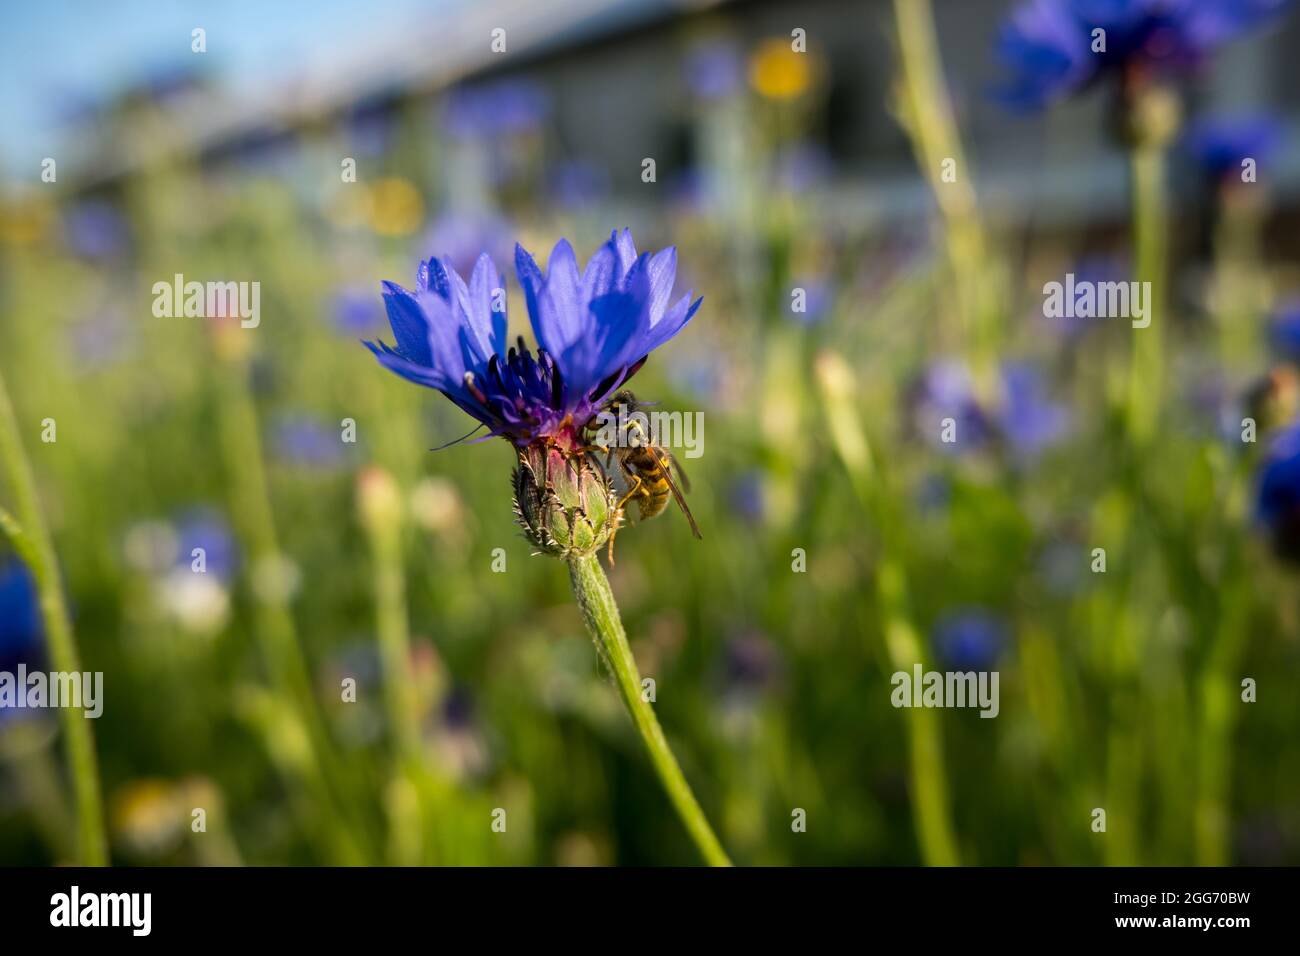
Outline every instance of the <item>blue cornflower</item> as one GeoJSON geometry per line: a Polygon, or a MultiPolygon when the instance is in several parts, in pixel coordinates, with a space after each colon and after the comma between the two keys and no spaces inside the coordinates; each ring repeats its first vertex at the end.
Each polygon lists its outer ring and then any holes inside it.
{"type": "Polygon", "coordinates": [[[567,239],[554,246],[545,276],[527,251],[516,245],[516,267],[538,348],[535,356],[519,338],[517,347],[508,347],[504,284],[490,256],[481,255],[467,284],[453,267],[434,257],[420,264],[414,291],[385,281],[384,298],[397,344],[365,343],[384,366],[409,380],[436,389],[491,430],[521,447],[544,441],[570,451],[583,445],[579,434],[603,404],[640,368],[651,351],[668,341],[689,321],[701,303],[688,295],[670,302],[676,273],[676,251],[671,247],[655,254],[637,254],[630,232],[615,232],[581,272],[567,239]]]}
{"type": "MultiPolygon", "coordinates": [[[[1094,288],[1105,282],[1128,282],[1135,278],[1128,258],[1121,254],[1110,252],[1090,252],[1077,259],[1067,271],[1074,274],[1076,288],[1082,288],[1086,282],[1094,288]]],[[[1061,336],[1065,344],[1073,344],[1103,324],[1097,321],[1064,315],[1047,315],[1040,301],[1033,303],[1036,321],[1044,321],[1055,335],[1061,336]]]]}
{"type": "Polygon", "coordinates": [[[993,424],[977,400],[973,380],[968,368],[960,362],[946,359],[931,363],[911,390],[910,400],[915,428],[942,451],[959,452],[982,446],[990,436],[993,424]],[[944,441],[941,429],[942,420],[950,418],[956,426],[955,442],[944,441]]]}
{"type": "Polygon", "coordinates": [[[1255,506],[1256,520],[1270,532],[1275,550],[1279,556],[1291,563],[1300,563],[1300,423],[1294,423],[1275,437],[1259,470],[1255,506]]]}
{"type": "Polygon", "coordinates": [[[198,556],[194,554],[196,549],[201,549],[205,573],[225,583],[233,579],[239,560],[238,547],[232,530],[221,514],[211,508],[201,507],[189,511],[182,516],[177,527],[177,547],[175,559],[176,567],[192,568],[198,556]]]}
{"type": "Polygon", "coordinates": [[[508,258],[512,248],[512,230],[506,219],[492,212],[463,210],[449,212],[441,216],[434,222],[422,241],[423,248],[431,251],[445,264],[463,273],[471,273],[478,259],[485,251],[493,259],[508,258]]]}
{"type": "Polygon", "coordinates": [[[608,171],[602,166],[583,160],[569,160],[557,166],[550,180],[548,192],[554,202],[566,209],[583,209],[594,205],[607,197],[610,189],[610,179],[608,171]]]}
{"type": "Polygon", "coordinates": [[[447,134],[458,140],[489,140],[501,136],[522,135],[539,131],[550,111],[550,101],[544,89],[536,84],[525,80],[509,79],[476,86],[459,87],[450,92],[445,103],[443,126],[447,134]]]}
{"type": "Polygon", "coordinates": [[[723,99],[743,90],[745,82],[745,65],[743,57],[734,44],[724,40],[715,40],[696,47],[685,57],[684,68],[687,85],[696,97],[704,101],[714,101],[723,99]]]}
{"type": "Polygon", "coordinates": [[[381,155],[388,151],[395,139],[399,123],[399,110],[397,96],[390,94],[382,94],[364,100],[352,107],[345,115],[344,122],[353,149],[362,156],[372,157],[381,155]]]}
{"type": "Polygon", "coordinates": [[[834,288],[832,283],[821,277],[811,276],[797,281],[795,287],[804,290],[803,307],[802,311],[792,311],[792,316],[796,322],[807,326],[815,325],[828,315],[833,304],[834,288]]]}
{"type": "Polygon", "coordinates": [[[1041,375],[1031,366],[1021,363],[1008,363],[1002,368],[1003,399],[997,414],[1001,434],[1014,452],[1021,457],[1033,457],[1065,435],[1069,427],[1070,419],[1066,407],[1051,400],[1041,375]]]}
{"type": "Polygon", "coordinates": [[[937,621],[933,630],[933,641],[936,655],[943,665],[961,671],[991,669],[997,662],[1007,642],[1007,630],[1002,620],[984,610],[967,608],[946,614],[937,621]]]}
{"type": "Polygon", "coordinates": [[[334,326],[341,332],[350,335],[366,332],[375,328],[382,311],[369,286],[352,285],[337,289],[332,298],[332,317],[334,326]]]}
{"type": "Polygon", "coordinates": [[[1011,75],[1001,97],[1012,106],[1028,109],[1039,108],[1079,92],[1106,74],[1128,78],[1193,69],[1218,48],[1282,9],[1291,0],[1027,0],[1005,21],[999,38],[998,53],[1011,75]],[[1100,35],[1094,36],[1094,30],[1105,30],[1103,50],[1100,35]]]}
{"type": "Polygon", "coordinates": [[[802,193],[816,188],[826,182],[834,172],[834,161],[829,151],[823,146],[805,141],[800,141],[779,150],[773,160],[773,177],[778,187],[793,193],[802,193]]]}
{"type": "Polygon", "coordinates": [[[345,448],[339,432],[315,417],[300,413],[291,413],[280,417],[274,424],[271,444],[278,459],[290,464],[320,469],[327,469],[341,464],[345,458],[345,448]]]}
{"type": "Polygon", "coordinates": [[[1243,159],[1250,158],[1261,164],[1274,152],[1282,135],[1279,121],[1271,116],[1258,114],[1235,116],[1212,116],[1199,119],[1186,135],[1184,142],[1188,151],[1212,178],[1219,179],[1229,176],[1240,176],[1243,159]]]}
{"type": "MultiPolygon", "coordinates": [[[[0,554],[0,671],[14,672],[19,664],[26,664],[29,668],[42,666],[44,662],[44,633],[35,578],[28,567],[16,558],[0,554]]],[[[0,708],[0,725],[8,718],[33,713],[29,711],[0,708]]]]}
{"type": "Polygon", "coordinates": [[[751,470],[744,473],[734,480],[731,485],[729,499],[732,509],[742,518],[750,523],[756,524],[762,521],[766,512],[767,497],[763,473],[758,470],[751,470]]]}
{"type": "Polygon", "coordinates": [[[130,228],[126,217],[111,203],[100,200],[84,200],[70,206],[64,214],[63,223],[67,243],[74,253],[88,259],[101,260],[124,254],[128,249],[130,238],[130,228]]]}
{"type": "Polygon", "coordinates": [[[40,651],[43,645],[43,628],[35,580],[29,568],[15,557],[0,555],[0,670],[7,670],[9,664],[28,659],[40,651]]]}
{"type": "Polygon", "coordinates": [[[993,440],[1000,440],[1008,451],[1020,459],[1031,459],[1065,435],[1069,427],[1068,409],[1051,399],[1042,377],[1033,367],[1021,362],[1007,362],[999,370],[1000,394],[997,401],[984,402],[978,397],[970,370],[959,361],[943,360],[931,364],[912,391],[913,418],[919,432],[944,452],[959,453],[980,449],[993,440]],[[942,422],[951,418],[955,427],[952,441],[946,440],[942,422]]]}
{"type": "Polygon", "coordinates": [[[1272,347],[1279,357],[1290,362],[1300,364],[1300,298],[1285,301],[1277,310],[1270,325],[1269,337],[1272,347]]]}
{"type": "Polygon", "coordinates": [[[133,330],[118,306],[114,305],[87,313],[86,317],[69,327],[68,332],[70,351],[75,362],[82,370],[91,370],[109,366],[124,357],[129,351],[134,339],[133,330]]]}

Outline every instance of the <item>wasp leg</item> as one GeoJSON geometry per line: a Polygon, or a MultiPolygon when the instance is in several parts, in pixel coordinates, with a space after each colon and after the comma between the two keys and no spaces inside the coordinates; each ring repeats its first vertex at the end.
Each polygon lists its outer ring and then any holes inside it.
{"type": "Polygon", "coordinates": [[[632,474],[630,476],[634,482],[630,489],[616,506],[613,514],[608,547],[608,557],[612,568],[614,564],[614,541],[626,503],[634,496],[641,487],[642,481],[639,475],[632,474]]]}
{"type": "Polygon", "coordinates": [[[633,498],[641,488],[642,480],[639,475],[631,475],[633,483],[629,490],[623,497],[618,504],[616,510],[621,511],[629,500],[633,498]]]}

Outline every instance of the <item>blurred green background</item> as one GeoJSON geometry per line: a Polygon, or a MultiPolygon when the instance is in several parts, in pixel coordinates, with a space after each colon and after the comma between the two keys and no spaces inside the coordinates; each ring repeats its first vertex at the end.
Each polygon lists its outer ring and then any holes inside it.
{"type": "MultiPolygon", "coordinates": [[[[576,613],[562,565],[531,553],[512,520],[506,443],[444,445],[473,424],[449,403],[382,370],[357,339],[386,338],[380,279],[411,286],[419,258],[446,254],[461,267],[488,250],[508,277],[512,331],[528,331],[510,260],[515,240],[541,258],[564,236],[584,261],[614,228],[630,227],[640,250],[678,247],[678,290],[705,296],[701,314],[636,376],[635,392],[665,409],[704,412],[704,456],[687,462],[701,542],[675,511],[621,534],[611,579],[642,674],[655,679],[658,717],[720,838],[739,864],[906,864],[1295,863],[1300,860],[1299,592],[1251,522],[1256,445],[1240,441],[1240,417],[1258,414],[1262,442],[1294,385],[1287,358],[1269,345],[1268,323],[1295,284],[1295,102],[1276,56],[1295,24],[1241,48],[1278,70],[1249,90],[1211,70],[1185,92],[1186,123],[1207,107],[1276,110],[1283,143],[1250,191],[1207,180],[1178,140],[1167,147],[1171,223],[1158,390],[1141,398],[1159,417],[1144,445],[1133,444],[1123,376],[1136,335],[1127,322],[1044,319],[1041,286],[1066,274],[1133,277],[1123,150],[1110,136],[1101,92],[1043,119],[1007,116],[985,96],[1001,3],[937,4],[938,57],[909,64],[890,3],[717,5],[382,5],[353,20],[326,3],[308,49],[229,51],[263,24],[256,6],[235,5],[207,29],[208,60],[189,51],[202,11],[139,11],[99,39],[126,58],[81,82],[75,110],[28,74],[27,111],[63,112],[58,137],[34,122],[7,154],[0,217],[0,363],[52,531],[84,669],[105,673],[105,715],[92,723],[113,862],[126,864],[692,864],[696,861],[576,613]],[[1001,712],[895,710],[889,676],[918,658],[933,668],[998,670],[1001,712]],[[152,285],[185,279],[261,282],[261,324],[154,316],[152,285]],[[957,202],[913,161],[949,115],[966,141],[957,202]],[[938,99],[908,101],[909,84],[947,66],[938,99]],[[396,671],[415,689],[410,714],[390,698],[396,671]],[[489,28],[507,27],[507,52],[491,53],[489,28]],[[1243,677],[1259,681],[1257,703],[1239,700],[1243,677]],[[959,441],[939,441],[943,418],[955,418],[959,441]],[[419,729],[413,752],[399,740],[403,721],[419,729]],[[40,181],[42,158],[57,160],[57,182],[40,181]]],[[[55,714],[0,718],[0,863],[51,864],[75,858],[73,807],[55,714]]],[[[75,5],[7,32],[71,31],[75,5]]],[[[282,35],[293,16],[267,13],[266,33],[282,35]]]]}

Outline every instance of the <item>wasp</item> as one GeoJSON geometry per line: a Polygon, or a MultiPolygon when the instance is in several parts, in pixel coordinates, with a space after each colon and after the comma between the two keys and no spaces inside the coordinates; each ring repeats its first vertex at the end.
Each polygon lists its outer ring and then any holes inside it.
{"type": "MultiPolygon", "coordinates": [[[[621,412],[617,434],[611,446],[595,444],[588,447],[606,453],[605,465],[608,470],[611,458],[617,458],[627,489],[614,512],[621,517],[628,503],[635,502],[639,521],[649,520],[664,511],[671,496],[685,516],[695,537],[703,537],[681,490],[689,491],[689,482],[679,462],[668,450],[654,443],[640,417],[634,416],[641,404],[630,391],[624,390],[615,394],[606,407],[606,412],[618,408],[621,412]]],[[[617,518],[609,542],[609,555],[612,563],[614,538],[619,524],[617,518]]]]}

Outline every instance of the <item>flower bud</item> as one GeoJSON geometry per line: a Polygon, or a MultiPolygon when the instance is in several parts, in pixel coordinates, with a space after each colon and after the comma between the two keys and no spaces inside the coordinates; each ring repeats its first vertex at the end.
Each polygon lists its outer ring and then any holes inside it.
{"type": "Polygon", "coordinates": [[[584,453],[564,452],[553,444],[535,443],[519,450],[519,463],[513,474],[515,514],[528,539],[543,553],[562,558],[586,556],[594,553],[607,542],[616,518],[616,506],[612,484],[584,453]]]}
{"type": "Polygon", "coordinates": [[[1162,147],[1168,144],[1177,133],[1182,117],[1181,104],[1175,92],[1166,86],[1153,82],[1148,77],[1140,77],[1127,82],[1121,94],[1122,104],[1111,113],[1111,122],[1119,141],[1128,147],[1162,147]]]}

